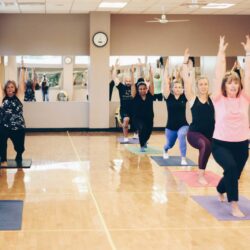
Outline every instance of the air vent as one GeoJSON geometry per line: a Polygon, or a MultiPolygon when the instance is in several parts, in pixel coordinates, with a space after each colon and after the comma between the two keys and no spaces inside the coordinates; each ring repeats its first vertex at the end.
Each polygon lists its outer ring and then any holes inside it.
{"type": "Polygon", "coordinates": [[[43,6],[46,4],[43,2],[22,2],[18,4],[20,5],[18,6],[32,6],[30,7],[35,6],[43,6]]]}

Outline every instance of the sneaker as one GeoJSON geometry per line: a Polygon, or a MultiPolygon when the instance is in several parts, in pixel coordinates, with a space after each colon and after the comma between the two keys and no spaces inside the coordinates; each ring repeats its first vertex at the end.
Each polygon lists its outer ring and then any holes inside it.
{"type": "Polygon", "coordinates": [[[138,139],[138,135],[139,134],[135,133],[134,132],[133,139],[138,139]]]}
{"type": "Polygon", "coordinates": [[[169,155],[168,154],[164,149],[163,151],[163,159],[169,159],[169,155]]]}
{"type": "Polygon", "coordinates": [[[129,142],[129,138],[124,137],[124,141],[123,139],[124,142],[129,142]]]}
{"type": "Polygon", "coordinates": [[[186,161],[185,157],[182,157],[181,161],[181,165],[188,165],[187,161],[186,161]]]}
{"type": "Polygon", "coordinates": [[[147,148],[147,143],[148,145],[147,141],[143,147],[146,148],[147,148]]]}
{"type": "Polygon", "coordinates": [[[141,147],[140,152],[146,152],[145,147],[141,147]]]}

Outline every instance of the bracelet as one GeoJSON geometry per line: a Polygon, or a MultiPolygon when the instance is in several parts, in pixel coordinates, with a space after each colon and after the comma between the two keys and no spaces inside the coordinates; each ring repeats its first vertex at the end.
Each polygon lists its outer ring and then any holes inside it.
{"type": "Polygon", "coordinates": [[[250,56],[250,52],[248,52],[247,51],[246,56],[250,56]]]}
{"type": "Polygon", "coordinates": [[[188,64],[188,62],[183,62],[183,64],[188,64]]]}

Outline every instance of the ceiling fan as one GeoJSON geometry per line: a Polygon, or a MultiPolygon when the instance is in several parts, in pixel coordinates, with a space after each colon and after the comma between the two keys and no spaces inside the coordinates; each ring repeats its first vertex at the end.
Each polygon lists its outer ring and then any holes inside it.
{"type": "Polygon", "coordinates": [[[177,22],[185,22],[190,21],[186,19],[184,20],[185,19],[181,20],[169,20],[167,19],[165,14],[162,14],[160,18],[154,18],[154,20],[150,20],[145,22],[152,23],[159,23],[163,24],[177,22]]]}
{"type": "Polygon", "coordinates": [[[185,6],[189,8],[193,8],[194,9],[199,8],[203,6],[205,6],[209,3],[203,1],[199,2],[197,1],[199,0],[191,0],[191,2],[187,3],[182,3],[181,6],[185,6]]]}

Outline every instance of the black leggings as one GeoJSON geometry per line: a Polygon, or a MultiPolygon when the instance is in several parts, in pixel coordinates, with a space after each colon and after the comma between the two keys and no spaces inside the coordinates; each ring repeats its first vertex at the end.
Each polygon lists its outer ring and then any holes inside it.
{"type": "Polygon", "coordinates": [[[7,160],[7,141],[9,137],[13,143],[15,151],[16,151],[17,155],[16,159],[22,157],[22,153],[23,153],[25,149],[24,146],[25,137],[25,133],[24,129],[15,130],[11,130],[4,128],[0,128],[0,152],[1,162],[3,162],[7,160]]]}
{"type": "Polygon", "coordinates": [[[153,126],[153,118],[151,119],[144,119],[146,120],[135,118],[134,120],[135,126],[138,131],[139,140],[140,144],[141,147],[145,146],[148,140],[149,139],[152,132],[153,126]]]}
{"type": "Polygon", "coordinates": [[[198,132],[190,131],[188,131],[187,135],[187,139],[190,145],[195,148],[199,150],[199,161],[198,159],[199,169],[205,170],[209,157],[211,154],[211,142],[207,137],[202,134],[198,132]]]}
{"type": "Polygon", "coordinates": [[[215,160],[224,170],[223,176],[219,183],[217,187],[217,191],[222,194],[227,193],[228,202],[234,201],[238,201],[238,179],[240,178],[241,174],[249,155],[248,148],[248,140],[240,142],[229,142],[221,141],[213,138],[212,149],[212,153],[215,160]]]}

